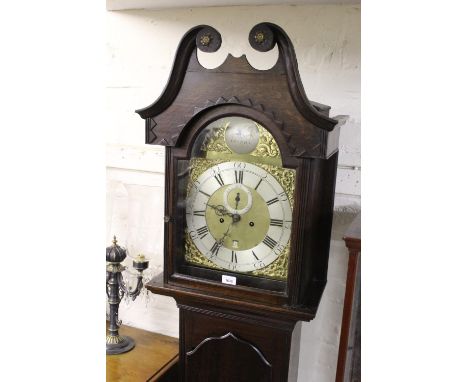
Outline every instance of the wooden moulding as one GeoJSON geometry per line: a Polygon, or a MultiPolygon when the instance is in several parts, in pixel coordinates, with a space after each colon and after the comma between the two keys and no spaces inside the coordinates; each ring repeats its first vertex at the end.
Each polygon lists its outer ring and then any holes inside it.
{"type": "Polygon", "coordinates": [[[275,317],[281,320],[291,320],[294,322],[301,321],[309,321],[315,317],[315,311],[304,309],[291,309],[286,306],[279,306],[272,304],[262,304],[250,301],[226,298],[225,295],[213,293],[202,293],[196,288],[190,288],[164,283],[162,275],[153,279],[145,285],[151,292],[162,295],[170,296],[175,298],[178,304],[183,304],[188,302],[210,306],[217,306],[226,309],[230,309],[237,314],[240,312],[246,312],[257,315],[260,317],[268,318],[275,317]]]}
{"type": "Polygon", "coordinates": [[[221,43],[221,36],[214,28],[203,25],[193,28],[183,37],[178,49],[169,80],[161,96],[152,105],[135,111],[146,120],[146,143],[175,147],[180,146],[180,137],[189,129],[194,117],[214,107],[226,104],[234,104],[257,109],[269,116],[270,124],[276,124],[287,142],[289,154],[301,158],[329,158],[337,149],[338,143],[335,137],[339,129],[338,119],[329,118],[330,107],[308,100],[301,81],[293,46],[289,38],[281,28],[272,23],[262,23],[255,26],[250,33],[250,41],[253,48],[263,52],[277,45],[279,50],[278,62],[270,70],[259,70],[252,67],[247,60],[245,55],[236,58],[229,54],[224,63],[215,69],[207,69],[201,66],[197,57],[197,46],[207,52],[217,51],[221,43]],[[204,41],[208,45],[202,45],[200,41],[204,41]]]}

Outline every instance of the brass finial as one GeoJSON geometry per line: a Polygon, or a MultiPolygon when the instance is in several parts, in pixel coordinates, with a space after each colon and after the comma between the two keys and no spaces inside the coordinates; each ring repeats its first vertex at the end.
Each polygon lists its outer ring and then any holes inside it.
{"type": "Polygon", "coordinates": [[[112,242],[115,247],[117,244],[117,240],[115,234],[113,237],[113,241],[112,242]]]}
{"type": "Polygon", "coordinates": [[[260,31],[256,33],[254,38],[256,42],[257,43],[261,43],[265,40],[265,36],[263,32],[261,31],[260,31]]]}
{"type": "Polygon", "coordinates": [[[211,39],[210,35],[203,35],[200,40],[200,42],[203,46],[207,46],[210,43],[211,39]]]}

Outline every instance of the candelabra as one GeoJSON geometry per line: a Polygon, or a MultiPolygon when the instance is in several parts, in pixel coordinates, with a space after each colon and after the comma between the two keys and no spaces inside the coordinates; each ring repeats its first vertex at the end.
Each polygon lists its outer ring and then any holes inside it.
{"type": "Polygon", "coordinates": [[[125,294],[133,300],[139,295],[143,286],[143,271],[148,268],[149,262],[143,255],[138,255],[133,261],[133,266],[138,272],[136,288],[132,290],[125,285],[122,274],[126,267],[120,263],[127,257],[127,253],[126,249],[118,245],[116,237],[114,235],[113,245],[106,248],[106,259],[107,263],[106,270],[106,291],[110,309],[108,333],[106,337],[106,354],[120,354],[131,350],[135,345],[134,340],[127,336],[121,336],[118,331],[120,324],[118,317],[118,313],[119,305],[125,294]]]}

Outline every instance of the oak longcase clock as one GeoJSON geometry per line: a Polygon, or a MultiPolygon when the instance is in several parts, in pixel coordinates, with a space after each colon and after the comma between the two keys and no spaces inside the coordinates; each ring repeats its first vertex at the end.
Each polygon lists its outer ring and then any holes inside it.
{"type": "Polygon", "coordinates": [[[250,65],[244,56],[235,59],[231,54],[219,68],[206,69],[198,63],[197,48],[208,53],[218,50],[222,42],[220,34],[213,27],[201,26],[189,30],[180,43],[167,87],[155,103],[136,112],[146,120],[146,143],[166,146],[166,159],[164,273],[146,285],[153,292],[174,297],[180,309],[180,381],[294,381],[297,373],[297,348],[301,322],[314,318],[326,281],[336,175],[340,118],[329,118],[330,107],[308,100],[300,80],[293,46],[285,31],[272,23],[257,24],[249,33],[251,47],[262,52],[278,46],[278,62],[269,70],[257,70],[250,65]]]}

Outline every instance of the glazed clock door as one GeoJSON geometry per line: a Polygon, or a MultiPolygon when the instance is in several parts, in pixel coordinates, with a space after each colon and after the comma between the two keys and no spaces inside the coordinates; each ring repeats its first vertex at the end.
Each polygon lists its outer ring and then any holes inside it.
{"type": "Polygon", "coordinates": [[[261,279],[277,280],[276,289],[283,290],[287,279],[292,227],[294,202],[295,170],[282,167],[281,153],[277,143],[267,129],[251,119],[239,116],[230,116],[215,120],[202,129],[195,140],[188,161],[182,161],[178,172],[187,178],[185,182],[180,182],[178,205],[185,206],[183,259],[189,266],[247,276],[249,281],[246,285],[257,287],[261,284],[261,279]]]}

